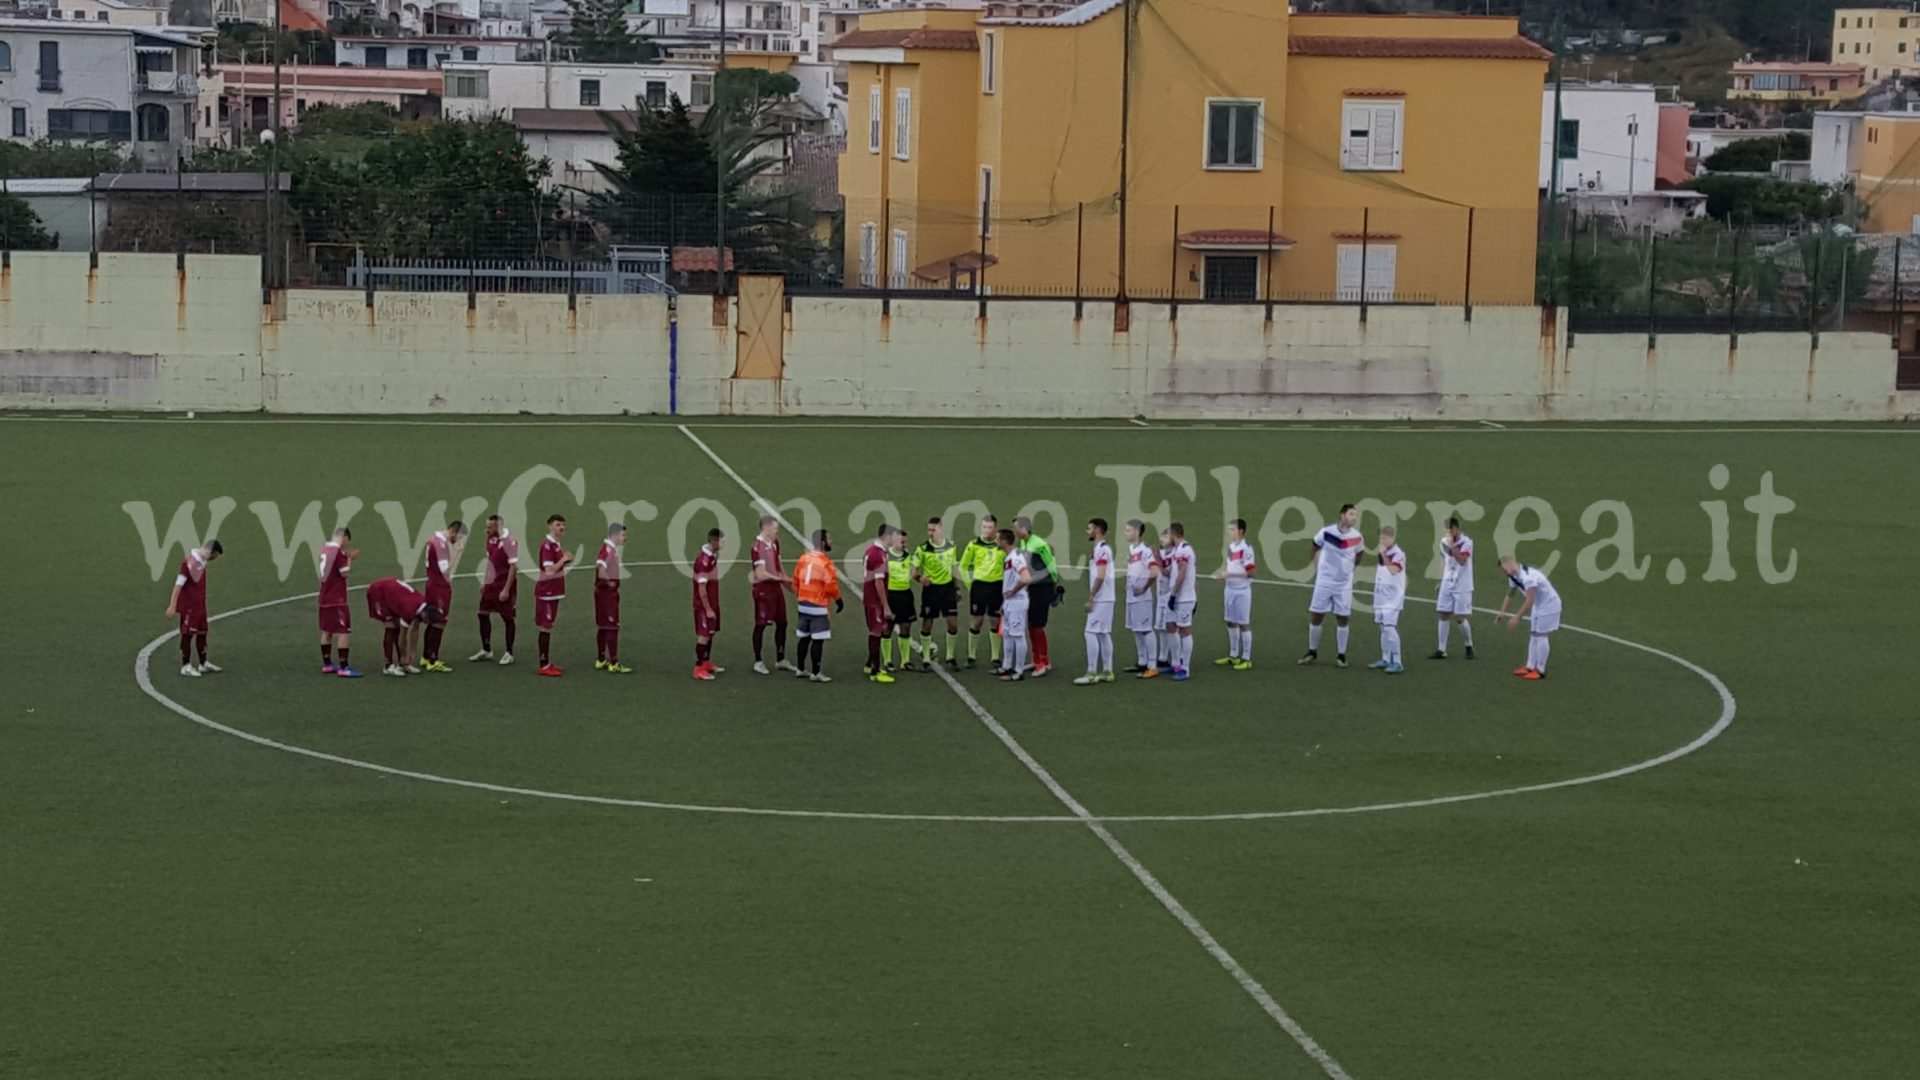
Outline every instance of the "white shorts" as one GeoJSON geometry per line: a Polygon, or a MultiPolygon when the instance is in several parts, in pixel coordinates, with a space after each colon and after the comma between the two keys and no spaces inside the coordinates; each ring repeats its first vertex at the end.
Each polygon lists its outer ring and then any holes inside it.
{"type": "Polygon", "coordinates": [[[1126,608],[1126,628],[1132,632],[1151,632],[1157,629],[1155,622],[1156,606],[1151,594],[1139,597],[1129,597],[1126,608]]]}
{"type": "Polygon", "coordinates": [[[1390,608],[1381,608],[1377,606],[1374,610],[1375,620],[1378,625],[1385,627],[1396,627],[1404,606],[1396,605],[1390,608]]]}
{"type": "Polygon", "coordinates": [[[1437,601],[1437,611],[1442,614],[1470,614],[1473,609],[1473,591],[1470,585],[1449,585],[1443,584],[1440,589],[1437,601]]]}
{"type": "Polygon", "coordinates": [[[1339,587],[1332,587],[1316,584],[1312,596],[1309,609],[1311,614],[1325,614],[1330,612],[1341,617],[1350,616],[1352,603],[1352,584],[1339,587]]]}
{"type": "Polygon", "coordinates": [[[1095,602],[1092,609],[1086,616],[1085,630],[1090,633],[1105,634],[1112,632],[1114,602],[1109,600],[1095,602]]]}
{"type": "Polygon", "coordinates": [[[1196,601],[1189,600],[1185,601],[1176,600],[1168,606],[1162,626],[1171,625],[1181,628],[1186,628],[1191,626],[1196,605],[1196,601]]]}
{"type": "Polygon", "coordinates": [[[1252,593],[1250,587],[1245,589],[1224,589],[1223,617],[1226,623],[1238,625],[1251,624],[1251,601],[1252,593]]]}
{"type": "Polygon", "coordinates": [[[1001,629],[1004,637],[1025,637],[1028,632],[1028,618],[1030,602],[1023,594],[1018,600],[1005,602],[1002,609],[1001,629]]]}
{"type": "Polygon", "coordinates": [[[1559,629],[1562,611],[1558,607],[1550,611],[1533,610],[1529,616],[1530,629],[1533,634],[1540,635],[1551,633],[1559,629]]]}

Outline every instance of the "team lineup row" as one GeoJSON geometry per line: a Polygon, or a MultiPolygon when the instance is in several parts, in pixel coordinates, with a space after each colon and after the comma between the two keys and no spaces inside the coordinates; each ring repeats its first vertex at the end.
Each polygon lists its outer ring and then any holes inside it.
{"type": "MultiPolygon", "coordinates": [[[[993,672],[1006,682],[1048,675],[1052,669],[1048,631],[1051,613],[1066,597],[1053,549],[1022,516],[1003,529],[990,514],[963,548],[946,537],[941,519],[929,519],[926,540],[909,550],[905,530],[889,522],[864,549],[859,587],[868,640],[863,674],[875,683],[893,683],[895,671],[958,669],[962,587],[967,611],[965,667],[977,666],[983,636],[993,672]]],[[[1108,538],[1109,522],[1095,517],[1085,527],[1091,547],[1084,612],[1086,667],[1077,686],[1116,681],[1113,622],[1118,600],[1137,659],[1125,672],[1142,679],[1190,677],[1198,585],[1197,558],[1181,524],[1172,523],[1149,544],[1149,526],[1138,519],[1124,523],[1125,573],[1108,538]]],[[[750,550],[754,672],[780,671],[825,683],[824,651],[844,602],[829,531],[817,530],[789,575],[782,564],[779,518],[764,516],[750,550]],[[796,605],[795,661],[787,659],[789,595],[796,605]],[[772,666],[764,658],[769,630],[775,646],[772,666]]],[[[1380,633],[1380,657],[1367,666],[1394,675],[1404,671],[1399,624],[1408,594],[1407,560],[1389,524],[1369,550],[1358,530],[1356,509],[1350,504],[1314,537],[1307,650],[1297,663],[1317,662],[1327,614],[1336,622],[1336,665],[1346,667],[1356,571],[1370,553],[1378,564],[1371,604],[1380,633]]],[[[469,534],[465,523],[453,520],[429,539],[423,590],[389,576],[366,586],[368,616],[383,627],[383,674],[449,673],[440,651],[453,600],[452,568],[469,534]]],[[[493,618],[500,617],[505,635],[498,665],[516,662],[520,543],[497,515],[487,518],[477,613],[480,647],[470,662],[494,661],[493,618]]],[[[344,525],[321,549],[317,602],[322,674],[358,679],[352,663],[348,580],[357,552],[344,525]]],[[[1560,625],[1562,600],[1544,573],[1505,554],[1499,562],[1510,586],[1496,619],[1530,619],[1527,662],[1513,674],[1531,680],[1545,678],[1551,635],[1560,625]]],[[[207,567],[225,552],[217,538],[189,552],[179,568],[165,617],[178,620],[183,676],[220,672],[208,658],[207,567]]],[[[1244,519],[1229,521],[1225,565],[1211,577],[1221,582],[1229,652],[1213,662],[1226,670],[1253,668],[1252,587],[1257,567],[1244,519]]],[[[1451,518],[1439,543],[1443,570],[1439,589],[1436,660],[1447,659],[1451,630],[1458,626],[1466,658],[1472,660],[1473,543],[1451,518]]],[[[538,548],[533,585],[538,675],[561,677],[551,648],[573,556],[563,545],[568,522],[555,513],[538,548]]],[[[597,551],[593,581],[597,672],[631,674],[619,655],[625,525],[614,523],[597,551]]],[[[712,528],[693,562],[694,679],[712,680],[724,671],[711,656],[721,625],[720,558],[728,537],[712,528]]]]}

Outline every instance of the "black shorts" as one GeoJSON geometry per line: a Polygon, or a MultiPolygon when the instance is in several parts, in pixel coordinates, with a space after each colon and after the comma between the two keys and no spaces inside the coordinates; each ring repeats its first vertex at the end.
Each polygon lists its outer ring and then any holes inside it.
{"type": "Polygon", "coordinates": [[[958,586],[954,581],[943,584],[927,584],[923,586],[921,597],[921,618],[926,619],[958,616],[958,586]]]}
{"type": "Polygon", "coordinates": [[[997,619],[1001,617],[1003,601],[1003,587],[1001,582],[974,581],[970,586],[969,595],[969,609],[972,616],[979,617],[984,616],[997,619]]]}
{"type": "Polygon", "coordinates": [[[1028,620],[1029,629],[1045,629],[1048,624],[1048,614],[1053,604],[1057,586],[1051,581],[1043,582],[1035,579],[1027,588],[1031,599],[1028,620]]]}
{"type": "Polygon", "coordinates": [[[911,590],[891,590],[887,592],[890,621],[894,626],[905,626],[910,624],[915,618],[914,598],[911,590]]]}

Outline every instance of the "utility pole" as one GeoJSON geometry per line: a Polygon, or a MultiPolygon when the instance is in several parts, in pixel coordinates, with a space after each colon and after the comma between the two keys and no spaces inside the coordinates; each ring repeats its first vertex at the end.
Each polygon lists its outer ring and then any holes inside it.
{"type": "Polygon", "coordinates": [[[714,78],[709,108],[720,112],[716,121],[713,151],[716,161],[715,211],[716,227],[715,264],[718,296],[727,296],[727,284],[725,182],[726,170],[725,153],[727,115],[722,107],[720,91],[727,60],[727,0],[717,0],[719,7],[719,26],[718,63],[714,78]]]}
{"type": "Polygon", "coordinates": [[[1137,0],[1124,0],[1123,23],[1123,52],[1120,124],[1118,206],[1118,265],[1117,270],[1118,300],[1123,303],[1127,301],[1127,243],[1129,202],[1130,98],[1131,72],[1137,14],[1137,0]]]}
{"type": "Polygon", "coordinates": [[[279,245],[280,213],[278,194],[278,165],[280,129],[283,123],[283,100],[281,43],[283,30],[280,0],[275,0],[273,7],[272,38],[273,76],[272,113],[267,134],[272,137],[269,146],[269,189],[266,193],[268,233],[266,247],[269,287],[277,289],[280,285],[279,245]]]}

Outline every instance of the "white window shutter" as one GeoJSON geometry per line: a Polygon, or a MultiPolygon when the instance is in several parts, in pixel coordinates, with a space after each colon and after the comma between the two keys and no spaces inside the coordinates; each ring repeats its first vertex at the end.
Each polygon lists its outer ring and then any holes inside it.
{"type": "Polygon", "coordinates": [[[910,154],[911,91],[907,89],[896,90],[894,125],[894,156],[901,160],[907,160],[910,154]]]}
{"type": "Polygon", "coordinates": [[[1347,104],[1343,111],[1343,169],[1368,169],[1372,140],[1372,110],[1364,105],[1347,104]]]}
{"type": "Polygon", "coordinates": [[[883,106],[882,88],[877,84],[870,87],[869,112],[869,153],[876,154],[881,153],[883,124],[882,114],[883,106]]]}
{"type": "Polygon", "coordinates": [[[1392,302],[1397,296],[1396,278],[1397,262],[1397,247],[1391,244],[1369,245],[1366,254],[1366,285],[1367,299],[1371,302],[1392,302]]]}
{"type": "Polygon", "coordinates": [[[1356,244],[1341,244],[1337,250],[1337,299],[1342,302],[1353,302],[1360,298],[1361,287],[1362,247],[1356,244]]]}
{"type": "Polygon", "coordinates": [[[908,235],[903,231],[894,231],[891,240],[891,270],[890,279],[891,287],[895,289],[903,289],[907,287],[908,235]]]}
{"type": "Polygon", "coordinates": [[[1371,140],[1371,168],[1378,170],[1396,170],[1400,169],[1401,143],[1401,108],[1397,105],[1376,107],[1372,109],[1371,140]]]}
{"type": "Polygon", "coordinates": [[[870,288],[877,284],[877,225],[871,221],[862,224],[861,231],[860,264],[859,271],[861,285],[870,288]]]}

